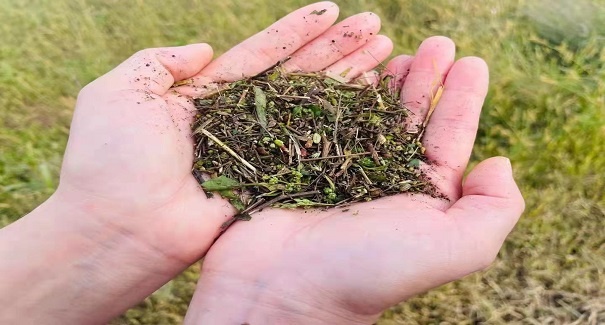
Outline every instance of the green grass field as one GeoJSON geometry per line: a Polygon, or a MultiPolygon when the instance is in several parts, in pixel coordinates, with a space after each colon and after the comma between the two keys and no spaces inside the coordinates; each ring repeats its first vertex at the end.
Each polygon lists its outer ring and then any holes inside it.
{"type": "MultiPolygon", "coordinates": [[[[605,323],[605,49],[605,1],[488,0],[478,1],[351,0],[339,2],[343,17],[359,11],[374,11],[382,17],[384,33],[394,40],[397,53],[412,53],[423,38],[437,34],[449,36],[458,44],[459,55],[477,55],[485,58],[491,68],[491,84],[473,157],[473,163],[494,155],[510,156],[527,203],[526,213],[504,246],[497,262],[488,270],[420,296],[387,311],[379,324],[598,324],[605,323]]],[[[210,42],[219,54],[306,1],[282,0],[278,2],[263,0],[236,1],[184,0],[163,1],[73,0],[0,1],[0,206],[0,226],[10,223],[29,211],[51,194],[56,186],[75,98],[80,88],[138,50],[147,47],[178,45],[201,41],[210,42]]],[[[193,267],[114,323],[119,324],[167,324],[180,323],[194,288],[198,270],[193,267]]]]}

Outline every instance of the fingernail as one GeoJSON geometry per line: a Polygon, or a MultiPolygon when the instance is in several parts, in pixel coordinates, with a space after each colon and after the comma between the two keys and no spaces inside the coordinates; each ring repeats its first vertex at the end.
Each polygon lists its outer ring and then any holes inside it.
{"type": "Polygon", "coordinates": [[[506,162],[504,162],[507,168],[506,169],[512,177],[513,172],[512,169],[512,165],[510,159],[507,157],[503,157],[505,161],[506,162]]]}

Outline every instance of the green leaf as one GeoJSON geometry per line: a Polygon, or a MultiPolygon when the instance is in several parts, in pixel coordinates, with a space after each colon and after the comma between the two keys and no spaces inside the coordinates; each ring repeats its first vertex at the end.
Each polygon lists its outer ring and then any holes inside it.
{"type": "Polygon", "coordinates": [[[315,118],[316,117],[321,117],[323,113],[323,111],[322,107],[318,105],[312,104],[313,105],[309,105],[308,107],[312,112],[315,118]]]}
{"type": "Polygon", "coordinates": [[[418,159],[413,159],[406,165],[409,167],[419,167],[420,165],[420,160],[418,159]]]}
{"type": "Polygon", "coordinates": [[[234,190],[228,189],[224,190],[221,190],[217,192],[224,198],[231,200],[239,199],[234,190]]]}
{"type": "Polygon", "coordinates": [[[256,113],[258,121],[262,128],[266,129],[267,125],[267,117],[266,110],[267,102],[266,95],[264,92],[260,87],[254,86],[255,97],[255,101],[256,113]]]}
{"type": "Polygon", "coordinates": [[[232,179],[225,176],[220,176],[206,181],[201,184],[204,189],[208,191],[220,191],[232,189],[240,186],[238,181],[232,179]]]}
{"type": "Polygon", "coordinates": [[[270,81],[274,81],[278,78],[280,77],[280,70],[277,68],[275,68],[273,72],[269,75],[268,76],[268,80],[270,81]]]}
{"type": "Polygon", "coordinates": [[[229,189],[219,191],[218,192],[222,197],[228,199],[231,204],[239,211],[243,211],[246,207],[242,201],[241,202],[240,198],[235,191],[230,189],[229,189]]]}
{"type": "Polygon", "coordinates": [[[229,200],[232,205],[239,211],[241,211],[245,210],[246,207],[242,201],[238,198],[234,199],[231,199],[229,200]]]}
{"type": "Polygon", "coordinates": [[[292,110],[292,112],[293,116],[298,117],[302,116],[302,112],[303,110],[301,106],[295,106],[292,110]]]}

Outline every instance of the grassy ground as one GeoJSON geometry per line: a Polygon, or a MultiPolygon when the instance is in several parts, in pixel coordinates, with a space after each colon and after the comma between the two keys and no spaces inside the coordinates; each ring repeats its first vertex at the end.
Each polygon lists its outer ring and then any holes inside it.
{"type": "MultiPolygon", "coordinates": [[[[451,37],[458,43],[460,55],[480,55],[489,62],[492,78],[489,97],[485,107],[473,162],[495,155],[509,155],[527,201],[527,210],[522,220],[502,250],[500,258],[489,270],[413,299],[388,311],[380,324],[432,324],[521,323],[526,324],[605,323],[605,77],[605,5],[603,1],[488,0],[480,1],[419,1],[341,1],[343,14],[371,10],[381,15],[385,33],[395,41],[397,53],[409,53],[427,36],[441,34],[451,37]]],[[[0,2],[0,137],[0,226],[5,225],[27,212],[51,194],[56,185],[75,97],[81,87],[141,48],[204,41],[210,42],[219,53],[305,2],[290,0],[273,1],[259,0],[188,1],[48,0],[23,1],[5,0],[0,2]]],[[[115,324],[171,324],[180,322],[193,289],[197,272],[192,268],[120,319],[115,324]]]]}

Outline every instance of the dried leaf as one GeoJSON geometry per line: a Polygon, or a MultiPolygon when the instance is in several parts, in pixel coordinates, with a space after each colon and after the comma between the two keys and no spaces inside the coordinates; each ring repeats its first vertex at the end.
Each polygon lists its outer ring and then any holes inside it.
{"type": "Polygon", "coordinates": [[[334,122],[336,119],[337,111],[332,104],[328,101],[324,99],[320,98],[320,102],[321,102],[324,109],[324,112],[326,112],[326,116],[329,122],[334,122]]]}
{"type": "Polygon", "coordinates": [[[326,204],[312,201],[308,199],[294,199],[295,202],[278,204],[277,207],[281,208],[292,209],[302,207],[308,207],[325,206],[330,204],[326,204]]]}
{"type": "Polygon", "coordinates": [[[352,67],[349,67],[342,72],[340,74],[341,77],[345,78],[347,75],[352,69],[352,67]]]}
{"type": "Polygon", "coordinates": [[[323,9],[319,11],[315,10],[314,10],[309,14],[314,15],[323,15],[327,10],[328,9],[323,9]]]}
{"type": "Polygon", "coordinates": [[[267,104],[266,95],[262,89],[258,86],[254,86],[255,100],[256,113],[259,124],[265,129],[267,128],[267,119],[266,108],[267,104]]]}
{"type": "Polygon", "coordinates": [[[322,139],[321,140],[321,135],[317,133],[314,133],[312,138],[313,142],[313,143],[318,144],[320,143],[322,139]]]}
{"type": "Polygon", "coordinates": [[[235,216],[237,219],[238,220],[245,221],[249,221],[253,218],[247,213],[243,213],[245,214],[239,214],[235,216]]]}

